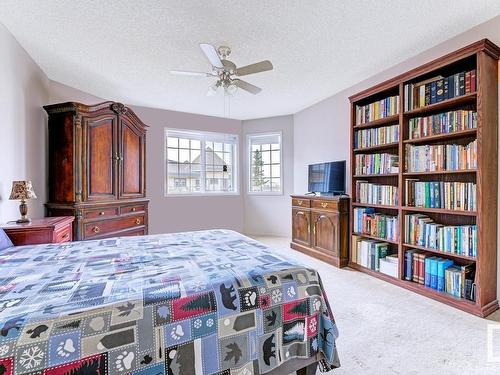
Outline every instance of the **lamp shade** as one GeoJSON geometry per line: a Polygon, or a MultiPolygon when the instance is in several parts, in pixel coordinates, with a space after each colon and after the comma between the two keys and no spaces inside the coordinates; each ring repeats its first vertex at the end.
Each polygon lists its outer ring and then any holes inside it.
{"type": "Polygon", "coordinates": [[[12,189],[11,194],[9,199],[14,200],[30,199],[34,199],[37,198],[33,189],[32,182],[30,181],[13,181],[12,189]]]}

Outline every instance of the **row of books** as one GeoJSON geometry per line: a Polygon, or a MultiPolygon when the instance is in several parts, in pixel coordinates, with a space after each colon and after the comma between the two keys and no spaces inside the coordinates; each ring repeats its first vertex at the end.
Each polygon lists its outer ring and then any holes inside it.
{"type": "Polygon", "coordinates": [[[366,123],[386,117],[393,115],[399,114],[399,95],[395,95],[363,106],[356,106],[356,123],[357,125],[366,123]]]}
{"type": "Polygon", "coordinates": [[[378,153],[374,154],[359,154],[355,156],[355,175],[361,175],[384,174],[399,173],[399,156],[386,153],[378,153]]]}
{"type": "Polygon", "coordinates": [[[351,261],[362,266],[388,275],[397,278],[398,276],[398,259],[397,254],[389,254],[390,249],[390,245],[386,242],[367,239],[357,235],[352,235],[351,261]]]}
{"type": "Polygon", "coordinates": [[[468,94],[476,91],[476,69],[462,72],[446,77],[438,76],[416,83],[406,84],[404,88],[405,101],[404,106],[405,111],[423,107],[440,102],[444,100],[450,99],[468,94]]]}
{"type": "Polygon", "coordinates": [[[475,183],[434,181],[420,181],[416,179],[408,179],[405,181],[406,189],[406,206],[432,208],[437,208],[450,210],[467,211],[477,211],[477,206],[476,195],[477,189],[475,183]]]}
{"type": "Polygon", "coordinates": [[[365,234],[387,240],[398,241],[399,237],[399,221],[397,216],[387,215],[375,212],[373,208],[360,208],[353,208],[353,230],[357,233],[365,234]]]}
{"type": "Polygon", "coordinates": [[[445,292],[459,298],[463,298],[474,301],[475,299],[475,288],[474,284],[475,268],[475,264],[461,265],[455,265],[452,260],[442,258],[434,256],[412,249],[405,252],[405,266],[404,268],[406,280],[418,283],[439,291],[445,292]]]}
{"type": "Polygon", "coordinates": [[[468,256],[473,258],[477,256],[477,225],[445,225],[436,223],[430,218],[422,214],[407,214],[405,217],[405,243],[412,245],[416,245],[444,252],[468,256]]]}
{"type": "Polygon", "coordinates": [[[393,125],[377,128],[365,129],[356,131],[354,135],[354,148],[357,149],[366,148],[375,146],[386,145],[384,144],[399,142],[399,125],[393,125]]]}
{"type": "Polygon", "coordinates": [[[453,144],[427,145],[416,146],[414,145],[406,145],[406,171],[411,172],[453,171],[477,169],[477,139],[467,145],[453,144]]]}
{"type": "Polygon", "coordinates": [[[358,203],[371,204],[398,206],[398,189],[396,186],[388,185],[375,184],[364,181],[356,181],[356,195],[358,203]]]}
{"type": "Polygon", "coordinates": [[[417,139],[434,135],[451,133],[464,130],[477,128],[477,112],[472,110],[458,110],[422,117],[417,117],[409,119],[409,135],[410,139],[417,139]]]}

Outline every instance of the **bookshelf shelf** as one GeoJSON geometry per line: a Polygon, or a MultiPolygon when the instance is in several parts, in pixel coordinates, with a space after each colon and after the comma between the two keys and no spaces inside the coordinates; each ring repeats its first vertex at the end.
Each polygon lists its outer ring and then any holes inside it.
{"type": "Polygon", "coordinates": [[[475,211],[467,211],[455,210],[451,210],[436,208],[415,207],[411,206],[403,206],[402,209],[403,211],[414,212],[423,212],[445,214],[453,215],[472,216],[477,216],[477,212],[475,211]]]}
{"type": "Polygon", "coordinates": [[[474,173],[474,174],[478,171],[474,169],[475,170],[460,170],[442,171],[438,171],[418,172],[405,172],[404,171],[403,176],[412,176],[431,175],[437,175],[458,174],[469,174],[474,173]]]}
{"type": "Polygon", "coordinates": [[[442,101],[438,103],[427,105],[427,106],[414,109],[404,112],[404,116],[413,117],[437,111],[444,111],[449,109],[453,109],[466,104],[475,103],[477,96],[477,92],[464,95],[450,99],[442,101]]]}
{"type": "Polygon", "coordinates": [[[391,143],[388,143],[381,145],[374,146],[362,148],[358,148],[353,150],[353,152],[357,153],[361,153],[369,151],[377,150],[381,150],[395,148],[399,147],[399,142],[395,142],[391,143]]]}
{"type": "Polygon", "coordinates": [[[437,254],[445,256],[453,257],[454,258],[467,260],[476,262],[476,258],[464,255],[452,253],[450,252],[445,252],[438,250],[425,247],[417,245],[413,245],[405,243],[403,243],[403,247],[406,248],[411,248],[420,250],[437,254]]]}
{"type": "Polygon", "coordinates": [[[408,139],[403,141],[404,144],[416,144],[427,143],[433,141],[439,141],[459,138],[464,137],[474,137],[477,133],[477,129],[467,129],[469,130],[458,131],[456,132],[446,133],[425,137],[412,139],[408,139]]]}
{"type": "Polygon", "coordinates": [[[352,234],[370,239],[377,240],[389,243],[398,245],[399,243],[399,241],[395,241],[378,237],[366,234],[354,232],[352,232],[352,234]]]}
{"type": "Polygon", "coordinates": [[[351,235],[389,243],[393,252],[397,249],[399,264],[398,279],[349,261],[349,267],[467,312],[484,317],[498,309],[497,292],[497,221],[498,191],[498,61],[500,57],[500,48],[488,40],[484,39],[365,90],[350,97],[351,109],[351,174],[351,235]],[[474,264],[475,302],[460,298],[404,279],[405,252],[410,249],[455,261],[457,265],[474,264]],[[477,256],[473,257],[445,252],[404,243],[405,225],[404,215],[412,212],[424,214],[436,222],[448,226],[477,225],[477,256]],[[468,143],[469,139],[478,141],[472,155],[477,159],[477,169],[424,172],[405,172],[406,145],[422,145],[453,142],[468,143]],[[477,211],[465,211],[405,206],[407,180],[416,178],[422,182],[458,182],[475,184],[477,211]],[[410,131],[409,122],[413,117],[428,116],[462,109],[477,111],[477,128],[413,139],[409,139],[410,131]],[[375,213],[399,216],[398,231],[400,235],[399,241],[389,241],[353,231],[354,207],[375,208],[375,213]],[[399,174],[355,175],[355,155],[366,151],[374,154],[389,149],[399,156],[399,174]],[[393,124],[399,124],[399,143],[354,150],[355,131],[362,129],[393,124]],[[359,203],[357,184],[363,179],[373,184],[394,186],[397,190],[399,205],[391,206],[359,203]],[[399,95],[399,114],[368,123],[356,125],[357,106],[365,106],[393,95],[399,95]],[[412,101],[414,92],[423,91],[422,84],[443,88],[444,94],[436,93],[436,99],[431,88],[431,101],[440,99],[439,95],[445,96],[448,87],[454,87],[456,96],[457,86],[445,81],[432,83],[432,77],[439,81],[454,77],[459,84],[457,92],[466,94],[415,109],[404,111],[405,105],[412,101]],[[415,91],[408,91],[406,84],[411,84],[415,91]],[[413,95],[407,101],[406,94],[413,95]]]}
{"type": "Polygon", "coordinates": [[[397,177],[400,175],[397,173],[393,173],[389,174],[377,174],[359,175],[353,175],[353,178],[366,178],[383,177],[397,177]]]}
{"type": "Polygon", "coordinates": [[[393,115],[389,116],[376,120],[366,123],[355,125],[353,129],[357,130],[369,128],[386,125],[395,124],[399,121],[399,114],[395,114],[397,115],[393,115]]]}
{"type": "Polygon", "coordinates": [[[374,204],[357,202],[353,202],[352,205],[354,207],[369,207],[374,208],[387,209],[398,210],[398,206],[386,205],[374,204]]]}

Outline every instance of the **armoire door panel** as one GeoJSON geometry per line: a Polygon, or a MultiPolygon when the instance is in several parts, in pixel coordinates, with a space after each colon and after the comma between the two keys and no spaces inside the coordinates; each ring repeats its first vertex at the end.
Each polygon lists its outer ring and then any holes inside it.
{"type": "Polygon", "coordinates": [[[144,197],[144,181],[143,177],[144,159],[144,153],[145,149],[143,133],[130,124],[123,118],[120,123],[121,145],[120,172],[121,176],[119,180],[121,181],[120,192],[120,197],[129,198],[144,197]]]}
{"type": "Polygon", "coordinates": [[[339,238],[338,215],[333,213],[319,212],[311,212],[311,219],[313,231],[312,243],[312,247],[316,249],[333,255],[338,256],[339,238]]]}
{"type": "Polygon", "coordinates": [[[86,199],[91,200],[113,199],[117,197],[116,180],[116,164],[117,160],[115,138],[116,129],[114,117],[104,117],[106,118],[86,119],[85,123],[87,140],[86,147],[86,162],[87,166],[83,169],[86,173],[85,186],[86,199]]]}

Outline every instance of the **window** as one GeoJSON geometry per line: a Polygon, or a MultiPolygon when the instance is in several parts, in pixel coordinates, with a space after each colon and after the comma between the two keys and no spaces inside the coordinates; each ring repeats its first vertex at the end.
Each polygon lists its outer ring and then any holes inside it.
{"type": "Polygon", "coordinates": [[[280,133],[268,133],[262,134],[248,135],[249,171],[249,193],[282,193],[282,188],[281,135],[280,133]]]}
{"type": "Polygon", "coordinates": [[[232,194],[237,193],[237,156],[238,136],[220,133],[200,132],[194,132],[178,130],[166,129],[165,134],[166,160],[166,194],[208,194],[213,193],[232,194]]]}

